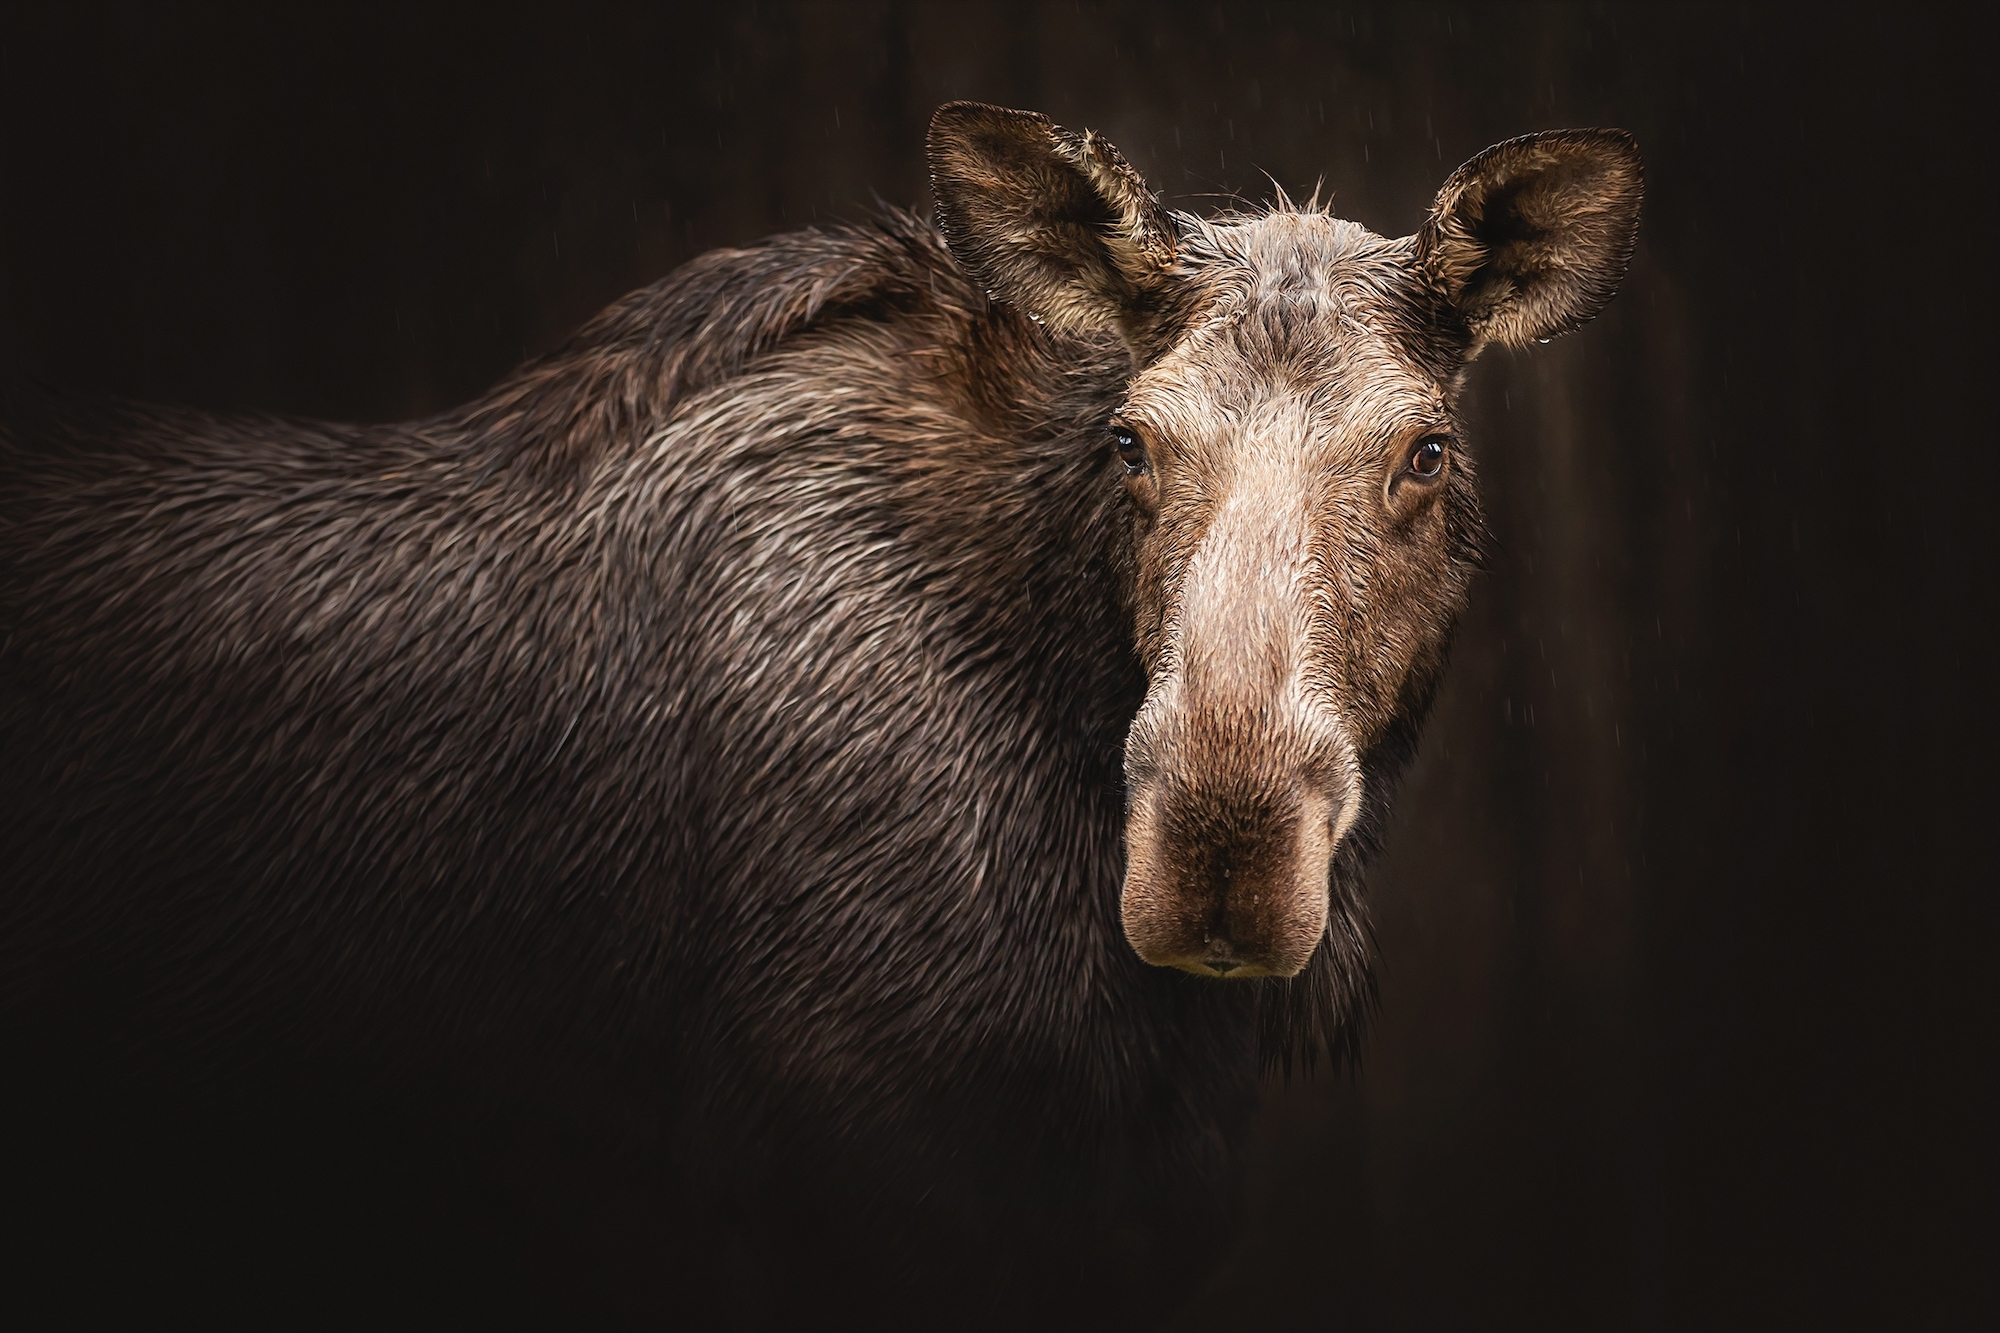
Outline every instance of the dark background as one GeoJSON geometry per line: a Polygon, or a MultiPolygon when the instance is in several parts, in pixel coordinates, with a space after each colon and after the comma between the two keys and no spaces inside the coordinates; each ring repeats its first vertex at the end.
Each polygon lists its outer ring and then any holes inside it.
{"type": "Polygon", "coordinates": [[[1590,328],[1545,348],[1490,354],[1473,375],[1469,409],[1500,554],[1480,587],[1372,890],[1380,928],[1383,1000],[1358,1073],[1272,1088],[1252,1152],[1252,1231],[1187,1324],[1281,1320],[1354,1327],[1970,1321],[1961,1273],[1991,1256],[1964,1214],[1988,1179],[1964,1150],[1983,1042],[1971,1034],[1973,949],[1954,903],[1993,882],[1965,852],[1988,812],[1969,705],[1987,686],[1971,501],[1993,437],[1984,400],[1992,157],[1976,35],[1948,13],[1452,7],[1074,5],[699,6],[444,12],[85,9],[11,18],[0,51],[0,373],[106,394],[370,421],[424,414],[469,399],[614,298],[707,248],[927,197],[921,142],[930,110],[958,96],[1029,107],[1107,133],[1176,207],[1204,209],[1327,181],[1339,212],[1392,236],[1412,231],[1445,173],[1489,142],[1539,128],[1614,124],[1637,134],[1649,172],[1641,245],[1621,295],[1590,328]]]}

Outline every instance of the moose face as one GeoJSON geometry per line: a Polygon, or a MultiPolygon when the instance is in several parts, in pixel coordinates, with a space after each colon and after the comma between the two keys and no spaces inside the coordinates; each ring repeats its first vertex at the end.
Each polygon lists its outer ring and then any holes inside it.
{"type": "Polygon", "coordinates": [[[1427,706],[1477,560],[1481,531],[1473,473],[1454,410],[1465,367],[1485,344],[1544,340],[1587,321],[1610,299],[1633,248],[1641,189],[1640,163],[1629,137],[1609,130],[1536,134],[1486,151],[1451,176],[1419,234],[1392,242],[1309,206],[1214,222],[1165,213],[1111,145],[1029,114],[963,103],[944,107],[933,122],[930,156],[941,215],[952,251],[995,293],[1059,332],[1118,331],[1134,357],[1126,399],[1104,426],[1109,467],[1128,497],[1130,601],[1150,689],[1127,740],[1125,933],[1144,960],[1209,976],[1296,975],[1327,931],[1332,861],[1361,811],[1374,750],[1427,706]]]}

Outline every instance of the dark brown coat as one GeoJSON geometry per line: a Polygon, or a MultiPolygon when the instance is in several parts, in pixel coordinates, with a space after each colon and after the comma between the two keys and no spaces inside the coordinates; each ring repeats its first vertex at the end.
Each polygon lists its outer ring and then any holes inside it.
{"type": "Polygon", "coordinates": [[[1491,150],[1451,179],[1425,232],[1391,243],[1309,206],[1214,221],[1165,214],[1108,145],[1024,114],[958,104],[939,113],[931,148],[944,231],[907,215],[710,254],[622,302],[480,401],[433,420],[368,428],[17,398],[0,430],[0,791],[6,1031],[18,1048],[194,1085],[271,1066],[313,1092],[424,1071],[416,1118],[448,1119],[482,1098],[508,1123],[557,1123],[641,1176],[722,1201],[768,1257],[770,1227],[803,1225],[880,1299],[884,1253],[918,1254],[938,1293],[992,1287],[1029,1306],[1121,1266],[1159,1286],[1180,1264],[1220,1205],[1258,1067],[1345,1049],[1371,986],[1360,869],[1439,672],[1481,541],[1470,463],[1452,413],[1464,366],[1483,344],[1551,337],[1596,313],[1629,256],[1640,184],[1630,141],[1608,131],[1539,136],[1491,150]],[[1026,1236],[1039,1270],[994,1256],[1026,1236]]]}

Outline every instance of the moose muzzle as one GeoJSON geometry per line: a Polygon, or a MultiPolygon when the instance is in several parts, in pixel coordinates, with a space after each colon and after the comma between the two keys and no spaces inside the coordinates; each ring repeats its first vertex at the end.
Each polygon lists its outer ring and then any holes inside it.
{"type": "Polygon", "coordinates": [[[1293,976],[1304,967],[1326,928],[1332,855],[1352,822],[1360,795],[1358,770],[1338,719],[1291,706],[1303,701],[1278,697],[1252,709],[1224,706],[1165,707],[1142,714],[1128,743],[1127,872],[1121,900],[1126,937],[1143,960],[1209,977],[1293,976]]]}
{"type": "Polygon", "coordinates": [[[1342,715],[1337,620],[1329,611],[1338,584],[1312,555],[1312,523],[1297,449],[1249,451],[1171,592],[1161,651],[1150,667],[1151,687],[1126,740],[1127,866],[1121,909],[1127,938],[1144,960],[1210,977],[1291,976],[1305,967],[1327,926],[1331,860],[1359,810],[1362,783],[1356,744],[1342,715]]]}

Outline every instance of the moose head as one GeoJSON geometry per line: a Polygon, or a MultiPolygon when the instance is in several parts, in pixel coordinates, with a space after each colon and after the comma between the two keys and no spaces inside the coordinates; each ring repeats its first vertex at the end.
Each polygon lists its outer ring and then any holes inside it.
{"type": "Polygon", "coordinates": [[[1132,355],[1127,393],[1104,427],[1107,467],[1126,492],[1126,594],[1149,687],[1126,743],[1127,816],[1122,915],[1128,940],[1146,962],[1219,977],[1294,976],[1305,966],[1329,925],[1330,877],[1383,767],[1374,760],[1426,710],[1480,554],[1483,525],[1457,408],[1468,365],[1486,345],[1542,342],[1590,320],[1612,297],[1633,251],[1643,180],[1633,139],[1612,129],[1538,133],[1488,148],[1450,176],[1417,234],[1390,241],[1312,204],[1210,220],[1166,211],[1110,143],[1024,112],[959,102],[936,113],[929,162],[950,250],[991,292],[1058,334],[1119,336],[1132,355]]]}

